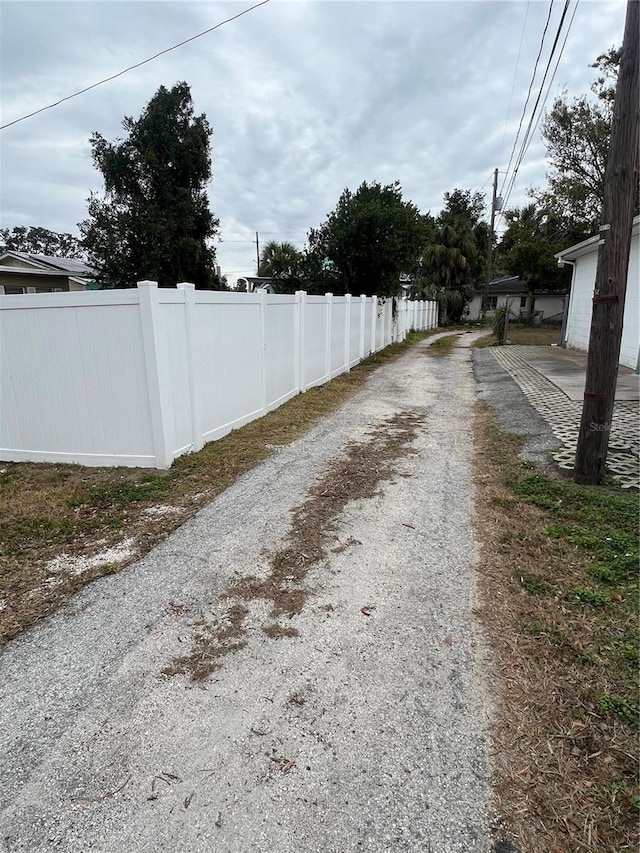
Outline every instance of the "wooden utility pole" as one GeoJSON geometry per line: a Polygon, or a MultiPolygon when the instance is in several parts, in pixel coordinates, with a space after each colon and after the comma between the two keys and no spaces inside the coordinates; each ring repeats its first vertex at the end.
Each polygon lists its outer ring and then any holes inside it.
{"type": "Polygon", "coordinates": [[[260,274],[260,260],[259,239],[259,235],[257,231],[256,232],[256,250],[257,266],[256,275],[259,276],[260,274]]]}
{"type": "Polygon", "coordinates": [[[498,175],[499,171],[497,167],[494,171],[493,191],[492,198],[490,220],[490,228],[489,243],[487,255],[487,275],[481,309],[481,315],[483,320],[487,310],[489,285],[491,280],[492,272],[492,266],[493,244],[495,218],[496,208],[497,193],[498,175]]]}
{"type": "Polygon", "coordinates": [[[585,392],[574,474],[574,482],[594,485],[602,481],[605,469],[611,427],[621,342],[633,217],[634,197],[639,161],[639,78],[640,0],[628,0],[621,60],[615,98],[609,154],[605,174],[604,198],[590,335],[585,392]]]}

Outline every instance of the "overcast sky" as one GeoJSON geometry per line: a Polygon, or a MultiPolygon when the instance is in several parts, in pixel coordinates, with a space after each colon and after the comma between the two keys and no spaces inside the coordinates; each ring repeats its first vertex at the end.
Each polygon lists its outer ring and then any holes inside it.
{"type": "MultiPolygon", "coordinates": [[[[190,84],[196,113],[206,113],[213,130],[213,177],[209,190],[210,205],[221,224],[218,260],[230,280],[255,272],[255,230],[262,240],[289,240],[302,248],[309,228],[320,224],[346,186],[354,190],[363,181],[400,182],[405,196],[425,212],[441,209],[443,192],[459,187],[489,192],[493,168],[506,169],[527,93],[549,6],[548,0],[467,0],[463,2],[363,2],[273,0],[261,7],[207,35],[113,81],[1,132],[1,226],[33,225],[77,234],[77,222],[84,218],[90,190],[101,191],[101,176],[91,164],[89,137],[96,130],[111,141],[122,136],[122,117],[137,117],[159,86],[183,80],[190,84]]],[[[0,1],[2,124],[57,100],[199,32],[253,4],[248,2],[91,2],[39,2],[4,0],[0,1]]],[[[566,86],[571,96],[587,92],[595,72],[589,66],[601,52],[622,41],[625,1],[581,0],[548,102],[566,86]]],[[[544,147],[536,136],[525,159],[509,205],[526,202],[526,187],[545,185],[544,147]]],[[[556,1],[534,91],[536,95],[563,4],[556,1]]]]}

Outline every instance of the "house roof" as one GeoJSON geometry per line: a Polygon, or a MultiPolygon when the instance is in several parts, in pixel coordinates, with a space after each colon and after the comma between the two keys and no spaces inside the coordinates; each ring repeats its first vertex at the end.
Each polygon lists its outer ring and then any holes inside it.
{"type": "MultiPolygon", "coordinates": [[[[555,254],[554,256],[558,261],[559,265],[562,266],[565,260],[570,261],[582,256],[596,251],[600,241],[600,233],[555,254]]],[[[636,216],[633,220],[632,227],[632,234],[637,235],[640,230],[640,216],[636,216]]]]}
{"type": "Polygon", "coordinates": [[[37,268],[29,269],[10,266],[0,264],[0,273],[7,274],[14,274],[17,276],[27,275],[32,276],[43,276],[50,277],[69,278],[69,274],[67,272],[60,270],[37,268]]]}
{"type": "Polygon", "coordinates": [[[79,259],[59,257],[28,253],[10,250],[0,254],[0,265],[6,257],[12,257],[33,264],[36,268],[60,271],[69,275],[73,275],[81,277],[91,277],[95,275],[95,270],[79,259]]]}

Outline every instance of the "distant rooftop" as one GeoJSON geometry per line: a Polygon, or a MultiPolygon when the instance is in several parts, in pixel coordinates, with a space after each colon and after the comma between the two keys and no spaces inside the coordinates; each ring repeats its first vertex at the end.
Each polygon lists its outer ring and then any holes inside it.
{"type": "Polygon", "coordinates": [[[85,277],[90,277],[95,275],[95,271],[83,261],[78,259],[51,256],[21,252],[11,250],[1,254],[7,254],[43,266],[78,276],[85,277]]]}

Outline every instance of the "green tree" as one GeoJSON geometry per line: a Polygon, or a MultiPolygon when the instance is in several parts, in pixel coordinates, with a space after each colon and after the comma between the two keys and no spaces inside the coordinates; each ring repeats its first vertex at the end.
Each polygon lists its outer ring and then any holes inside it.
{"type": "Polygon", "coordinates": [[[68,233],[59,233],[40,227],[30,227],[18,226],[10,229],[6,228],[0,229],[0,250],[5,251],[15,251],[30,254],[45,255],[64,258],[85,259],[85,252],[78,239],[68,233]]]}
{"type": "Polygon", "coordinates": [[[301,288],[302,282],[302,268],[303,254],[290,242],[269,241],[264,246],[260,256],[260,263],[258,271],[258,276],[270,276],[273,280],[274,291],[282,293],[291,293],[301,288]]]}
{"type": "Polygon", "coordinates": [[[576,242],[596,232],[599,224],[604,193],[604,177],[609,148],[616,84],[621,51],[614,47],[600,55],[592,66],[601,72],[591,87],[592,95],[581,95],[570,100],[566,91],[554,101],[552,108],[544,117],[541,133],[547,149],[547,156],[550,168],[547,174],[548,186],[544,191],[533,190],[531,194],[540,207],[545,208],[565,231],[566,242],[576,242]]]}
{"type": "Polygon", "coordinates": [[[169,90],[162,86],[149,102],[138,120],[126,116],[123,122],[127,137],[110,144],[99,132],[91,136],[93,162],[103,175],[105,190],[103,198],[93,193],[89,199],[88,218],[79,225],[90,260],[103,284],[114,287],[130,287],[142,279],[156,280],[163,287],[175,286],[179,281],[191,281],[200,289],[220,288],[222,284],[214,272],[215,252],[211,245],[219,224],[210,211],[205,187],[211,176],[211,160],[209,140],[212,133],[205,115],[195,116],[189,86],[182,81],[169,90]]]}
{"type": "Polygon", "coordinates": [[[356,192],[344,189],[335,209],[318,229],[312,229],[309,234],[309,248],[304,260],[303,274],[311,291],[389,296],[398,294],[400,275],[414,267],[424,236],[424,222],[416,206],[402,199],[401,185],[397,181],[384,187],[378,182],[362,183],[356,192]]]}
{"type": "Polygon", "coordinates": [[[567,289],[571,279],[570,268],[558,268],[554,254],[566,246],[563,226],[549,213],[533,204],[529,204],[520,209],[508,210],[505,215],[507,226],[496,252],[497,262],[506,273],[519,276],[527,285],[529,290],[528,311],[531,316],[535,308],[534,290],[558,291],[567,289]]]}
{"type": "Polygon", "coordinates": [[[474,289],[482,283],[485,269],[490,227],[482,219],[484,208],[484,195],[466,190],[455,189],[450,193],[445,193],[443,209],[432,224],[418,262],[418,271],[412,293],[419,298],[427,297],[438,300],[441,316],[452,322],[459,322],[469,301],[473,297],[474,289]]]}

